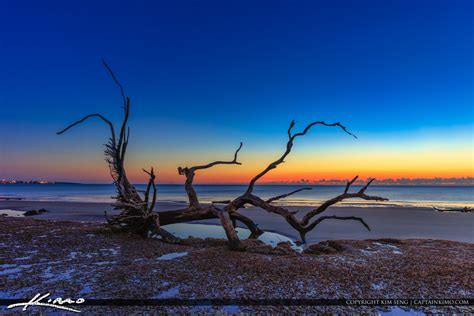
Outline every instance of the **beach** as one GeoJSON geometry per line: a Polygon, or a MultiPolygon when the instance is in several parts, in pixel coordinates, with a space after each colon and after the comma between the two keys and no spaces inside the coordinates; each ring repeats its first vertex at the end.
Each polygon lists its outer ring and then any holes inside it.
{"type": "MultiPolygon", "coordinates": [[[[353,221],[342,221],[328,220],[323,222],[307,235],[308,244],[324,240],[343,239],[361,240],[375,238],[398,238],[402,239],[423,238],[456,241],[474,243],[474,213],[442,212],[437,212],[429,208],[391,207],[335,207],[330,209],[322,215],[360,216],[370,225],[371,231],[366,230],[360,223],[353,221]]],[[[0,209],[31,210],[45,209],[50,211],[35,217],[40,219],[63,221],[87,221],[99,223],[105,223],[104,210],[110,215],[117,214],[110,203],[75,202],[63,201],[33,201],[13,200],[11,201],[0,201],[0,209]]],[[[252,218],[263,230],[276,232],[297,239],[298,235],[280,216],[252,207],[240,211],[245,215],[252,218]]],[[[156,207],[156,211],[163,211],[184,208],[185,203],[167,202],[159,202],[156,207]]],[[[299,211],[300,216],[312,208],[308,206],[288,206],[290,210],[299,211]]],[[[218,220],[204,220],[199,223],[218,224],[218,220]]]]}
{"type": "MultiPolygon", "coordinates": [[[[38,293],[51,293],[52,297],[65,297],[91,299],[235,299],[222,306],[209,303],[197,306],[76,306],[82,311],[93,314],[108,313],[119,315],[165,312],[211,314],[215,313],[232,314],[264,312],[341,313],[356,313],[398,315],[418,313],[474,313],[472,306],[463,305],[447,306],[327,306],[296,305],[290,306],[243,304],[238,299],[345,299],[366,298],[467,299],[474,295],[472,260],[474,253],[473,233],[474,213],[438,212],[428,208],[390,207],[332,207],[323,215],[361,216],[370,225],[371,231],[366,230],[359,222],[326,220],[307,235],[307,245],[294,247],[298,237],[295,232],[281,217],[252,207],[240,211],[251,218],[266,232],[275,232],[276,241],[247,240],[241,229],[238,233],[246,248],[245,252],[229,251],[224,232],[216,220],[206,220],[185,224],[187,231],[179,244],[168,244],[155,239],[111,232],[105,224],[104,210],[110,215],[117,213],[109,202],[34,201],[12,199],[0,201],[0,210],[30,211],[43,209],[48,211],[39,215],[18,217],[0,217],[1,253],[0,274],[5,281],[0,290],[0,297],[4,299],[30,299],[38,293]]],[[[157,202],[157,212],[183,208],[187,204],[174,202],[157,202]]],[[[287,206],[301,216],[311,209],[307,206],[287,206]]],[[[3,312],[15,315],[15,310],[6,310],[4,305],[3,312]]],[[[169,225],[169,231],[175,233],[176,227],[169,225]]]]}
{"type": "MultiPolygon", "coordinates": [[[[37,294],[51,293],[51,298],[62,297],[93,299],[269,299],[307,299],[402,298],[462,300],[474,296],[472,261],[474,254],[474,244],[430,239],[339,240],[340,250],[330,253],[295,253],[280,245],[273,249],[254,242],[250,244],[247,252],[229,251],[224,239],[184,239],[181,244],[169,244],[132,235],[112,233],[98,223],[66,221],[62,222],[25,218],[1,218],[0,225],[2,262],[0,268],[2,279],[1,298],[29,299],[37,294]]],[[[327,306],[239,305],[238,300],[223,306],[214,306],[209,303],[198,306],[70,306],[88,314],[140,315],[144,313],[179,313],[224,314],[289,312],[296,313],[353,313],[399,315],[418,313],[473,313],[472,306],[363,306],[359,307],[327,306]]],[[[3,307],[2,313],[16,315],[18,310],[7,310],[3,307]]],[[[30,311],[55,311],[37,307],[30,307],[30,311]]]]}

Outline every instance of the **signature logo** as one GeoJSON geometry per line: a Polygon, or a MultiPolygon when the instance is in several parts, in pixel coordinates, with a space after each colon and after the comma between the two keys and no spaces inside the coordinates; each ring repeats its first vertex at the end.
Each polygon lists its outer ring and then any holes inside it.
{"type": "Polygon", "coordinates": [[[29,306],[37,306],[50,307],[58,309],[65,310],[72,312],[80,313],[81,311],[76,309],[70,308],[72,307],[62,306],[65,304],[81,304],[85,302],[85,298],[79,298],[76,300],[69,298],[62,299],[61,297],[55,299],[49,298],[50,293],[48,293],[43,295],[39,294],[33,297],[30,301],[22,303],[17,303],[7,306],[7,309],[18,307],[23,307],[22,311],[26,311],[29,306]]]}

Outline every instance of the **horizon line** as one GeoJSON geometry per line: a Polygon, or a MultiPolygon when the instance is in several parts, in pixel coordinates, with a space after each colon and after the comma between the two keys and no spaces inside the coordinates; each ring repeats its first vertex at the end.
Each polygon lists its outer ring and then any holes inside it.
{"type": "MultiPolygon", "coordinates": [[[[457,186],[474,186],[474,177],[467,176],[465,177],[449,177],[443,178],[439,177],[425,178],[393,178],[375,179],[373,186],[457,186]]],[[[255,185],[308,185],[319,186],[346,185],[349,179],[329,179],[311,180],[303,178],[299,180],[279,181],[270,181],[258,183],[255,185]]],[[[27,180],[14,180],[0,179],[0,184],[72,184],[91,185],[96,184],[100,185],[113,184],[113,182],[86,182],[64,181],[27,180]]],[[[196,182],[195,185],[248,185],[248,182],[196,182]]],[[[365,179],[359,178],[353,183],[356,185],[365,185],[374,178],[370,178],[365,179]]],[[[166,182],[164,183],[155,183],[158,185],[185,185],[181,182],[166,182]]],[[[146,183],[138,183],[137,181],[136,185],[146,185],[146,183]]]]}
{"type": "MultiPolygon", "coordinates": [[[[380,184],[374,183],[369,186],[374,187],[400,187],[404,186],[408,187],[423,186],[442,186],[446,187],[450,186],[455,187],[469,187],[474,186],[474,183],[410,183],[386,183],[380,184]]],[[[255,186],[345,186],[347,183],[339,183],[267,183],[255,184],[255,186]]],[[[57,185],[61,184],[80,185],[113,185],[113,183],[101,182],[95,182],[91,183],[83,182],[76,182],[56,181],[58,182],[38,183],[0,183],[0,185],[17,185],[21,184],[44,185],[57,185]]],[[[249,183],[195,183],[195,186],[245,186],[249,183]]],[[[184,183],[157,183],[156,186],[184,186],[184,183]]],[[[147,185],[147,183],[136,183],[132,185],[147,185]]],[[[363,186],[363,183],[355,183],[354,186],[363,186]]]]}

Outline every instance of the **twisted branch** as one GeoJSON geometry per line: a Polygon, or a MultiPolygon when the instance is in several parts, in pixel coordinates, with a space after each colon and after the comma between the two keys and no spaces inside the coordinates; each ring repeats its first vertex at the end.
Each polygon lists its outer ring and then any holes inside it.
{"type": "Polygon", "coordinates": [[[277,168],[277,166],[284,162],[284,160],[290,153],[294,143],[294,141],[297,137],[304,136],[313,126],[318,125],[322,125],[332,127],[338,127],[342,129],[346,133],[356,138],[358,138],[354,134],[350,133],[345,126],[338,122],[330,124],[323,121],[317,121],[313,122],[306,126],[306,128],[301,132],[292,135],[292,130],[295,125],[294,119],[290,124],[289,128],[287,132],[289,139],[286,146],[286,150],[280,158],[271,163],[261,172],[251,179],[246,192],[248,194],[252,193],[255,184],[258,180],[271,170],[277,168]]]}
{"type": "Polygon", "coordinates": [[[330,124],[323,121],[316,121],[309,124],[300,132],[293,133],[295,122],[291,122],[287,131],[288,139],[284,153],[276,160],[272,162],[263,170],[251,179],[244,194],[232,200],[214,202],[228,204],[223,208],[219,208],[214,204],[207,206],[201,206],[193,185],[194,176],[196,171],[210,168],[217,165],[230,164],[240,165],[236,158],[243,145],[241,142],[230,161],[217,161],[204,165],[183,168],[179,166],[178,173],[186,176],[185,187],[189,201],[189,206],[183,209],[155,213],[154,209],[156,202],[157,191],[155,180],[154,168],[143,170],[149,177],[145,192],[138,192],[127,178],[124,164],[130,133],[128,122],[131,100],[125,93],[123,86],[107,63],[102,60],[104,66],[118,87],[122,98],[124,115],[117,140],[113,123],[98,113],[90,114],[71,124],[56,134],[61,134],[93,117],[97,117],[110,127],[110,140],[105,146],[105,155],[117,192],[117,199],[116,209],[122,210],[120,214],[111,218],[105,216],[112,227],[143,235],[158,234],[165,240],[172,242],[179,240],[162,228],[161,225],[213,218],[218,218],[226,232],[230,248],[236,250],[241,250],[242,246],[234,228],[237,220],[246,225],[251,231],[251,238],[257,237],[263,233],[251,219],[239,213],[238,210],[247,204],[255,206],[272,213],[279,214],[299,233],[304,243],[306,234],[326,219],[330,219],[359,221],[370,231],[368,224],[360,217],[348,216],[322,216],[310,222],[315,216],[320,214],[336,203],[352,198],[358,198],[369,200],[386,201],[381,197],[368,195],[364,193],[375,179],[368,181],[358,192],[350,193],[350,187],[358,180],[357,176],[347,183],[343,193],[323,203],[318,207],[305,214],[301,220],[295,217],[295,212],[271,203],[310,188],[302,188],[264,200],[253,194],[255,183],[271,170],[277,168],[291,152],[295,139],[308,133],[313,126],[320,125],[339,128],[349,135],[358,138],[339,122],[330,124]]]}
{"type": "Polygon", "coordinates": [[[387,199],[382,197],[367,195],[365,192],[374,180],[373,178],[356,193],[349,193],[350,188],[358,178],[358,176],[347,182],[343,193],[323,203],[318,207],[309,212],[300,220],[295,217],[296,212],[290,211],[283,207],[270,204],[274,201],[291,195],[304,190],[308,190],[310,188],[302,188],[289,193],[274,197],[267,200],[264,200],[252,193],[255,183],[268,172],[284,162],[284,160],[290,153],[294,144],[294,140],[298,137],[306,135],[311,128],[316,125],[321,125],[331,127],[340,127],[346,134],[358,138],[339,122],[330,124],[323,121],[316,121],[306,126],[303,131],[296,133],[292,132],[296,123],[292,120],[287,132],[289,138],[286,147],[285,151],[280,158],[271,163],[251,180],[245,193],[231,201],[229,201],[224,209],[231,213],[235,212],[249,204],[275,214],[282,216],[289,224],[292,227],[299,232],[302,241],[305,242],[306,233],[315,228],[318,224],[327,219],[350,220],[355,220],[361,222],[366,228],[370,230],[369,225],[361,218],[357,217],[323,216],[310,223],[310,220],[315,216],[325,211],[331,206],[346,199],[355,198],[360,198],[366,200],[386,201],[387,199]]]}
{"type": "MultiPolygon", "coordinates": [[[[56,134],[61,134],[93,117],[98,117],[109,126],[111,135],[109,141],[105,146],[105,154],[107,163],[117,192],[115,208],[121,211],[119,215],[110,218],[106,216],[108,223],[116,229],[131,231],[145,236],[151,230],[160,231],[159,220],[158,214],[153,212],[156,201],[156,191],[155,176],[153,168],[149,171],[144,170],[149,176],[149,180],[143,198],[138,193],[138,192],[128,179],[124,165],[127,148],[130,136],[130,130],[128,126],[128,121],[131,101],[129,97],[125,95],[124,88],[113,71],[103,59],[102,63],[113,80],[119,88],[123,103],[123,117],[120,128],[120,133],[117,141],[114,125],[101,114],[90,114],[79,120],[69,125],[56,134]]],[[[169,239],[169,235],[164,233],[167,237],[169,239]]]]}
{"type": "Polygon", "coordinates": [[[105,123],[109,126],[111,134],[112,142],[115,146],[116,139],[115,141],[115,132],[113,124],[107,119],[103,116],[101,114],[95,113],[96,114],[91,114],[87,115],[81,119],[74,122],[69,125],[62,130],[55,134],[60,135],[64,133],[73,127],[82,123],[90,118],[94,117],[98,117],[99,118],[105,123]]]}

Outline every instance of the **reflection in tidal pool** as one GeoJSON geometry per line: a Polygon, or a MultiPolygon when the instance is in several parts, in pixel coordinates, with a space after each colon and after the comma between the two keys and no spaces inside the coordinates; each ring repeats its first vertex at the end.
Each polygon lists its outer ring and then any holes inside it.
{"type": "MultiPolygon", "coordinates": [[[[221,238],[226,239],[226,235],[224,230],[221,226],[215,225],[198,224],[180,223],[162,226],[165,229],[177,237],[182,238],[194,237],[199,238],[221,238]]],[[[264,232],[258,239],[268,245],[275,247],[281,242],[289,242],[294,250],[301,252],[303,251],[303,247],[296,245],[292,239],[281,234],[270,232],[264,232]]],[[[236,228],[236,231],[240,239],[246,239],[250,234],[250,230],[243,228],[236,228]]]]}

